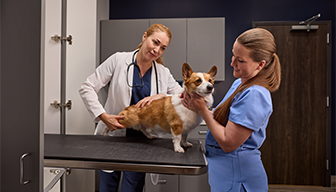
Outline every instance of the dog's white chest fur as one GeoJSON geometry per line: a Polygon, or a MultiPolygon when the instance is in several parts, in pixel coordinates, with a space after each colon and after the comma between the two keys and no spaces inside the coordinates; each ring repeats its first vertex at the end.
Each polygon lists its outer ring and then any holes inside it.
{"type": "Polygon", "coordinates": [[[198,113],[194,111],[192,111],[183,106],[181,96],[177,95],[173,95],[171,99],[173,105],[176,111],[180,116],[180,117],[183,122],[183,132],[186,133],[190,132],[191,130],[201,123],[202,119],[201,115],[198,113]]]}

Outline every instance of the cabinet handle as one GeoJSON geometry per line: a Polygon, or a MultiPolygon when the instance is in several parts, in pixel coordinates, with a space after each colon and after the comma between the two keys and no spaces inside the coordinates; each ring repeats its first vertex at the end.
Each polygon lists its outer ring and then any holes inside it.
{"type": "Polygon", "coordinates": [[[206,135],[207,133],[207,131],[198,131],[198,134],[201,135],[206,135]]]}
{"type": "Polygon", "coordinates": [[[162,184],[166,184],[167,182],[167,180],[163,179],[165,180],[159,180],[159,174],[155,174],[151,173],[150,175],[151,181],[153,185],[162,184]]]}
{"type": "Polygon", "coordinates": [[[167,182],[167,180],[158,180],[158,183],[156,184],[166,184],[167,182]]]}
{"type": "Polygon", "coordinates": [[[28,180],[24,181],[24,158],[30,155],[30,153],[26,153],[22,155],[20,159],[20,182],[23,186],[24,185],[28,183],[30,182],[28,180]]]}

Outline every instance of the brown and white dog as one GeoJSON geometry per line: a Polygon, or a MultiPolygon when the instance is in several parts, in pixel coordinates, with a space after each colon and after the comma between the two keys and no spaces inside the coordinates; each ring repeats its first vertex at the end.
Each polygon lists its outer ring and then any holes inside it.
{"type": "MultiPolygon", "coordinates": [[[[180,146],[188,147],[192,147],[191,143],[187,142],[187,136],[189,132],[200,124],[202,120],[202,118],[200,114],[186,108],[182,103],[183,93],[180,93],[157,100],[153,101],[150,105],[141,109],[136,109],[135,105],[128,106],[118,114],[124,116],[124,118],[118,121],[126,127],[132,127],[133,129],[142,131],[148,138],[152,139],[158,137],[153,132],[157,133],[162,131],[172,134],[173,143],[175,152],[184,153],[184,149],[180,146]]],[[[214,90],[213,85],[217,71],[217,67],[213,66],[208,73],[194,73],[188,64],[184,63],[182,67],[182,73],[184,81],[183,88],[189,93],[194,92],[203,97],[208,107],[212,106],[213,102],[213,98],[212,94],[214,90]]],[[[106,127],[104,131],[104,136],[110,130],[106,127]]]]}

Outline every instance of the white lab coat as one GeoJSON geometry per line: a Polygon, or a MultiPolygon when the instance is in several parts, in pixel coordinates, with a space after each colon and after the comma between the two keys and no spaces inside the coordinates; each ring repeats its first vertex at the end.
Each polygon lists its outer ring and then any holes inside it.
{"type": "MultiPolygon", "coordinates": [[[[126,77],[128,65],[132,63],[132,58],[135,51],[131,52],[117,52],[104,61],[95,71],[92,75],[90,75],[82,85],[79,91],[85,105],[94,121],[95,122],[99,122],[95,131],[95,135],[101,135],[106,125],[99,119],[99,115],[105,112],[108,114],[112,114],[116,115],[126,107],[130,105],[132,93],[132,88],[127,85],[126,77]],[[99,102],[97,92],[103,87],[108,84],[109,82],[108,94],[105,107],[99,102]]],[[[183,90],[173,77],[168,68],[160,64],[156,63],[157,73],[158,77],[159,93],[163,93],[168,95],[181,93],[183,90]]],[[[154,67],[153,65],[151,76],[151,95],[157,94],[156,83],[156,76],[154,67]]],[[[127,130],[123,129],[118,129],[109,134],[116,136],[124,136],[127,130]]],[[[132,86],[134,65],[132,65],[129,70],[128,75],[128,81],[132,86]]]]}

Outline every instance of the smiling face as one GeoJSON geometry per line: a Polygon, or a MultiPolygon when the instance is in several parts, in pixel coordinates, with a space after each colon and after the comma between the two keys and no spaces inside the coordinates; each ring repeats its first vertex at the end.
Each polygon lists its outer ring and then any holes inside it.
{"type": "Polygon", "coordinates": [[[257,62],[252,59],[249,55],[249,50],[242,45],[237,42],[235,42],[233,46],[232,53],[233,53],[231,65],[234,69],[233,75],[237,78],[241,78],[242,83],[243,83],[257,75],[259,71],[264,67],[265,61],[257,62]]]}
{"type": "Polygon", "coordinates": [[[189,93],[190,93],[194,92],[203,97],[204,97],[214,92],[213,86],[217,72],[217,67],[213,66],[208,73],[195,73],[187,63],[184,63],[182,67],[182,73],[184,80],[184,82],[183,87],[186,88],[189,93]]]}
{"type": "Polygon", "coordinates": [[[144,33],[143,38],[143,43],[141,49],[142,56],[145,61],[150,62],[159,58],[164,52],[168,46],[170,41],[170,39],[165,32],[158,31],[153,33],[149,36],[148,36],[146,32],[144,33]]]}

